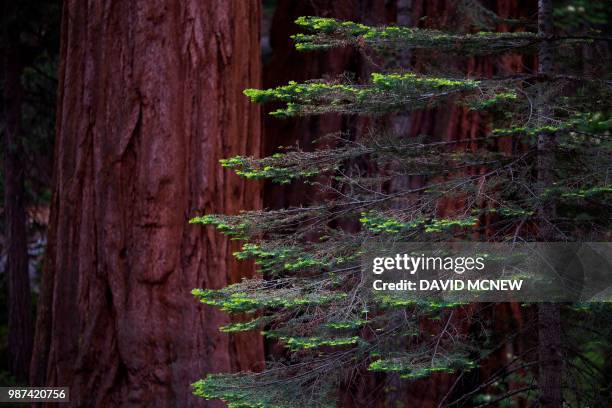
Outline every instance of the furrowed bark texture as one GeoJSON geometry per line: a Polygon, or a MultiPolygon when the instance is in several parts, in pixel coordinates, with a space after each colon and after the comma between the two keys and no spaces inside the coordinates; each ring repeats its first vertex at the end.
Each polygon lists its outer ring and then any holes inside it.
{"type": "Polygon", "coordinates": [[[4,209],[7,261],[6,271],[8,279],[8,346],[11,373],[19,382],[27,382],[32,348],[33,332],[31,313],[30,286],[28,267],[27,236],[24,183],[25,171],[22,154],[21,125],[23,90],[21,86],[21,76],[23,69],[18,52],[8,51],[3,57],[4,119],[5,125],[3,137],[4,191],[4,209]]]}
{"type": "MultiPolygon", "coordinates": [[[[539,365],[538,381],[539,391],[539,404],[544,408],[552,408],[561,407],[563,402],[562,394],[563,364],[561,337],[561,316],[559,304],[543,303],[538,306],[538,343],[539,365]]],[[[540,134],[537,141],[538,156],[537,163],[537,190],[540,195],[554,183],[554,150],[556,145],[554,135],[546,134],[540,134]]],[[[545,200],[538,209],[539,227],[539,234],[538,238],[542,241],[553,241],[555,236],[554,226],[552,222],[556,212],[554,202],[545,200]]],[[[554,33],[552,0],[538,0],[538,35],[545,37],[552,37],[554,33]]],[[[538,56],[538,74],[545,75],[553,75],[553,48],[551,42],[544,41],[540,46],[538,56]]],[[[542,96],[539,101],[538,113],[541,123],[553,113],[542,96]]]]}
{"type": "Polygon", "coordinates": [[[219,288],[253,274],[251,266],[234,261],[230,253],[238,248],[211,229],[187,224],[190,217],[203,213],[236,213],[240,209],[261,207],[257,183],[249,183],[219,168],[218,159],[235,155],[259,155],[260,121],[259,109],[242,95],[243,88],[260,86],[259,2],[255,0],[198,1],[127,0],[115,1],[65,1],[62,26],[54,184],[48,246],[38,317],[31,377],[33,384],[70,386],[72,406],[156,406],[163,407],[220,406],[220,402],[206,402],[191,395],[190,384],[208,372],[257,369],[261,366],[262,346],[259,335],[228,336],[217,331],[218,326],[227,322],[225,314],[199,304],[189,291],[194,287],[219,288]]]}

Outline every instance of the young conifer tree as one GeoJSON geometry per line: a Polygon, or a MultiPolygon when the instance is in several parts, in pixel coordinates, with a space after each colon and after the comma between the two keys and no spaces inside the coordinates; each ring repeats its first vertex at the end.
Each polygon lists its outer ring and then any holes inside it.
{"type": "MultiPolygon", "coordinates": [[[[459,379],[489,363],[503,344],[519,336],[538,335],[537,321],[519,333],[493,333],[492,323],[485,318],[490,308],[453,302],[413,301],[373,292],[363,281],[359,256],[363,245],[374,241],[380,246],[400,241],[433,242],[474,238],[496,242],[542,239],[562,241],[593,241],[610,239],[611,118],[609,101],[612,91],[607,60],[586,69],[567,62],[569,55],[586,49],[607,51],[608,42],[584,30],[578,33],[564,27],[553,33],[552,21],[540,22],[540,31],[456,33],[402,26],[373,27],[328,18],[302,17],[295,22],[308,32],[293,36],[298,50],[309,51],[352,46],[375,53],[383,60],[417,50],[423,55],[450,54],[457,58],[513,52],[551,57],[544,69],[492,78],[472,78],[399,70],[374,72],[367,81],[316,80],[263,90],[249,89],[244,92],[255,103],[281,102],[282,106],[270,113],[278,117],[331,114],[377,116],[376,126],[354,134],[321,135],[324,142],[312,152],[295,147],[265,158],[235,157],[222,160],[221,165],[248,179],[268,179],[277,183],[307,183],[321,190],[318,202],[280,210],[245,212],[235,215],[203,215],[190,222],[209,225],[244,243],[236,258],[255,260],[263,276],[217,290],[195,289],[192,293],[203,302],[239,316],[236,322],[219,329],[224,332],[260,330],[265,337],[279,342],[288,350],[284,358],[269,362],[262,373],[212,374],[194,384],[195,394],[211,399],[222,399],[233,407],[336,406],[339,387],[346,372],[359,367],[411,381],[442,375],[456,376],[455,385],[431,397],[441,406],[495,405],[509,399],[539,402],[541,406],[559,406],[560,398],[571,405],[602,403],[610,352],[606,342],[610,326],[609,308],[605,305],[557,305],[557,314],[573,324],[553,339],[539,339],[559,348],[554,352],[561,363],[554,378],[542,378],[551,365],[541,365],[542,347],[534,347],[501,363],[481,381],[463,383],[461,395],[453,390],[459,379]],[[481,112],[488,124],[481,137],[443,140],[435,135],[400,136],[393,132],[386,115],[439,107],[454,105],[481,112]],[[418,176],[422,186],[410,188],[394,179],[418,176]],[[453,201],[453,212],[441,217],[443,203],[453,201]],[[510,151],[497,148],[501,140],[512,142],[510,151]],[[557,54],[564,63],[556,63],[551,54],[557,54]],[[471,324],[479,330],[465,330],[471,324]]],[[[540,19],[554,16],[550,10],[540,13],[540,19]]],[[[554,14],[566,19],[567,9],[554,14]]],[[[533,306],[523,305],[529,318],[533,306]]],[[[550,313],[539,312],[540,320],[550,313]]]]}

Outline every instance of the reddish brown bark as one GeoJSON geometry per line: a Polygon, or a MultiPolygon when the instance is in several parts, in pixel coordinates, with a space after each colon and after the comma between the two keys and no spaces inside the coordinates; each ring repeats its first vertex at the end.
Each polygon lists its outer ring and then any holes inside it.
{"type": "Polygon", "coordinates": [[[48,248],[38,315],[31,379],[34,384],[70,386],[72,406],[217,406],[192,397],[189,385],[207,372],[259,369],[263,350],[259,336],[229,336],[216,331],[228,318],[216,310],[199,305],[189,292],[196,287],[218,288],[252,274],[252,267],[233,261],[231,253],[237,247],[213,231],[186,223],[192,215],[215,212],[234,213],[240,209],[261,207],[258,187],[220,169],[218,159],[238,154],[258,155],[260,147],[260,117],[258,109],[240,93],[244,88],[260,86],[259,40],[260,8],[257,0],[198,1],[136,0],[112,2],[72,0],[64,3],[61,40],[55,173],[48,248]]]}

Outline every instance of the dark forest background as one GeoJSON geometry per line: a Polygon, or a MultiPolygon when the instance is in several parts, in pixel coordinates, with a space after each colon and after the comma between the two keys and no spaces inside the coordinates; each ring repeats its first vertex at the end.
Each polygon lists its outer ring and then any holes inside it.
{"type": "MultiPolygon", "coordinates": [[[[314,136],[358,127],[357,118],[337,116],[276,120],[251,103],[241,93],[248,87],[272,87],[289,82],[351,73],[357,79],[369,75],[373,62],[357,50],[299,53],[288,37],[298,31],[293,20],[304,15],[331,17],[373,25],[398,23],[430,28],[463,26],[467,3],[441,0],[323,0],[131,1],[25,1],[2,1],[2,98],[0,102],[0,128],[2,132],[0,268],[0,384],[70,385],[75,403],[112,407],[126,401],[138,406],[217,406],[191,396],[189,384],[207,372],[260,369],[265,356],[279,352],[273,343],[264,343],[257,334],[222,334],[216,330],[228,317],[196,301],[189,293],[193,287],[218,288],[254,273],[252,265],[238,263],[231,255],[237,246],[216,233],[186,224],[189,218],[201,212],[235,213],[241,209],[274,208],[306,203],[313,192],[305,185],[276,186],[246,182],[218,167],[218,159],[238,155],[270,155],[283,146],[298,144],[308,150],[314,136]]],[[[404,120],[408,135],[435,134],[444,139],[477,137],[480,118],[463,108],[443,107],[416,113],[404,120]]],[[[533,72],[535,57],[503,56],[440,60],[462,74],[494,75],[505,72],[533,72]]],[[[385,399],[378,377],[365,374],[347,383],[346,406],[366,406],[385,399]]],[[[488,0],[481,3],[503,18],[535,19],[536,0],[488,0]]],[[[415,406],[429,406],[428,398],[449,380],[438,376],[434,381],[413,384],[410,393],[415,406]]],[[[583,18],[607,22],[609,3],[568,2],[587,9],[583,18]]],[[[498,309],[500,325],[517,326],[523,320],[519,306],[508,304],[498,309]]],[[[570,14],[558,15],[563,24],[581,24],[570,14]]],[[[420,65],[418,54],[411,57],[413,66],[420,65]]]]}

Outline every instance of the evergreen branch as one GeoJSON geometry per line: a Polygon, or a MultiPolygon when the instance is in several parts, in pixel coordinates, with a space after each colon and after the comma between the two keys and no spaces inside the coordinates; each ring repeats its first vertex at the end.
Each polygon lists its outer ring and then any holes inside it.
{"type": "Polygon", "coordinates": [[[257,103],[264,103],[272,101],[281,101],[286,103],[286,108],[273,111],[271,115],[281,116],[312,115],[331,113],[354,113],[358,112],[376,114],[382,114],[402,109],[416,109],[434,105],[442,100],[465,91],[475,91],[481,84],[477,81],[421,76],[412,73],[396,74],[388,74],[372,73],[371,78],[371,83],[367,85],[328,83],[322,81],[301,83],[291,82],[287,85],[265,90],[251,89],[244,90],[244,94],[257,103]]]}
{"type": "Polygon", "coordinates": [[[313,17],[299,17],[295,23],[313,34],[296,34],[291,37],[294,41],[297,50],[307,51],[349,46],[363,47],[367,46],[374,49],[385,49],[392,48],[398,50],[421,49],[459,53],[463,55],[475,55],[490,54],[511,51],[521,48],[526,49],[537,45],[543,42],[575,42],[610,41],[612,38],[601,36],[541,36],[536,33],[526,31],[508,32],[490,32],[484,31],[471,34],[450,33],[438,30],[416,28],[403,26],[394,26],[374,27],[348,21],[342,21],[331,18],[313,17]]]}
{"type": "Polygon", "coordinates": [[[298,50],[302,51],[340,47],[351,45],[360,47],[367,46],[374,48],[419,49],[432,49],[450,52],[459,52],[465,54],[485,54],[499,52],[514,48],[532,46],[541,40],[533,32],[480,32],[473,34],[452,34],[437,30],[423,29],[401,26],[374,27],[348,21],[342,21],[330,18],[312,17],[301,17],[296,20],[296,24],[314,33],[312,34],[297,34],[292,36],[298,50]]]}

